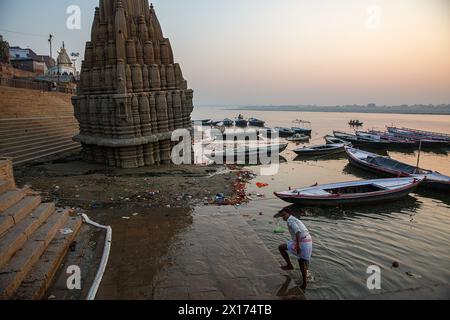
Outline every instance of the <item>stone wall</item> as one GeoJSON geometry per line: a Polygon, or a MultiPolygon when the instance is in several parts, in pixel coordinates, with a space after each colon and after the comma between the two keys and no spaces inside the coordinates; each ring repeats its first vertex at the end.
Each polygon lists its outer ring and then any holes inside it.
{"type": "Polygon", "coordinates": [[[13,171],[12,162],[10,158],[0,157],[0,180],[3,180],[8,182],[11,189],[15,188],[16,186],[14,178],[13,171]]]}
{"type": "Polygon", "coordinates": [[[71,96],[72,95],[54,92],[44,92],[33,90],[14,88],[4,86],[0,86],[0,119],[19,118],[50,117],[73,116],[73,107],[71,103],[71,96]]]}
{"type": "Polygon", "coordinates": [[[7,78],[34,78],[38,75],[36,74],[37,73],[20,70],[15,68],[10,65],[0,63],[0,77],[7,78]]]}

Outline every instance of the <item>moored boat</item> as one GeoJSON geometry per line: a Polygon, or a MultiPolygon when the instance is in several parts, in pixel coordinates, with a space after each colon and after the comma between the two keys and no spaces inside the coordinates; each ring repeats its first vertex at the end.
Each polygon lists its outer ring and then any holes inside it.
{"type": "Polygon", "coordinates": [[[244,119],[237,119],[235,122],[236,127],[247,127],[248,125],[248,121],[244,119]]]}
{"type": "Polygon", "coordinates": [[[206,155],[209,159],[214,160],[219,160],[232,159],[234,160],[247,159],[250,157],[260,158],[265,156],[266,157],[270,157],[275,154],[279,154],[283,152],[287,148],[288,144],[269,144],[265,145],[259,145],[254,147],[250,146],[245,146],[234,148],[228,148],[224,150],[214,151],[206,155]]]}
{"type": "Polygon", "coordinates": [[[391,137],[385,135],[377,134],[373,132],[369,132],[357,131],[356,134],[357,137],[370,140],[389,143],[389,147],[392,148],[401,148],[414,149],[418,145],[415,141],[406,139],[403,139],[391,137]]]}
{"type": "Polygon", "coordinates": [[[351,143],[336,137],[329,135],[328,135],[324,137],[324,141],[325,140],[327,144],[338,144],[343,143],[348,146],[352,145],[351,144],[351,143]]]}
{"type": "Polygon", "coordinates": [[[294,136],[290,137],[289,136],[286,140],[290,142],[309,142],[310,138],[311,137],[301,134],[294,134],[294,136]]]}
{"type": "Polygon", "coordinates": [[[342,153],[345,151],[345,145],[346,144],[343,143],[339,144],[329,144],[313,146],[301,148],[294,150],[293,151],[299,156],[318,156],[342,153]]]}
{"type": "Polygon", "coordinates": [[[450,177],[434,171],[415,167],[401,162],[394,159],[354,148],[346,147],[345,149],[349,162],[353,165],[359,168],[378,174],[385,176],[406,177],[410,177],[423,178],[424,180],[422,186],[424,188],[436,189],[450,192],[450,177]]]}
{"type": "Polygon", "coordinates": [[[386,141],[377,140],[366,137],[361,137],[354,134],[345,133],[345,132],[334,131],[334,135],[335,137],[345,141],[350,142],[353,146],[362,148],[365,147],[369,148],[386,149],[390,146],[390,143],[386,141]]]}
{"type": "Polygon", "coordinates": [[[306,135],[310,137],[312,136],[312,133],[311,122],[297,119],[298,120],[293,121],[292,123],[293,127],[290,129],[296,134],[301,134],[306,135]]]}
{"type": "Polygon", "coordinates": [[[385,202],[388,201],[393,201],[406,196],[415,190],[422,182],[424,178],[409,177],[411,178],[378,179],[376,180],[356,181],[328,184],[275,193],[277,197],[286,202],[308,206],[339,206],[362,205],[385,202]]]}
{"type": "Polygon", "coordinates": [[[265,122],[261,120],[254,118],[250,118],[248,121],[248,122],[250,126],[263,127],[265,126],[265,122]]]}
{"type": "Polygon", "coordinates": [[[450,134],[434,132],[407,128],[387,127],[388,132],[397,136],[400,136],[409,138],[417,140],[433,140],[442,141],[450,143],[450,134]]]}
{"type": "Polygon", "coordinates": [[[279,133],[279,137],[285,138],[290,137],[291,137],[295,134],[291,129],[287,128],[280,127],[276,127],[275,130],[276,131],[279,133]]]}
{"type": "Polygon", "coordinates": [[[223,126],[230,127],[234,125],[234,121],[230,119],[227,118],[223,120],[222,123],[223,126]]]}

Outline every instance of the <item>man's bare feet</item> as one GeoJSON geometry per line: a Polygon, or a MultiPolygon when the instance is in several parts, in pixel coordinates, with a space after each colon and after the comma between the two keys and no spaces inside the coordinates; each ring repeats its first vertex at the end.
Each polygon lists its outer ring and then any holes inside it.
{"type": "Polygon", "coordinates": [[[287,271],[294,270],[294,267],[292,265],[288,265],[286,266],[282,266],[281,268],[282,270],[287,271]]]}

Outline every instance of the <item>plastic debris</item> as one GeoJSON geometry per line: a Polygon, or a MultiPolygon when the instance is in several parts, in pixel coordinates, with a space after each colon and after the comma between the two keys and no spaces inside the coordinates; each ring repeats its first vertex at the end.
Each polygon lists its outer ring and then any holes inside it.
{"type": "Polygon", "coordinates": [[[392,267],[395,268],[399,268],[400,265],[399,262],[395,261],[392,263],[392,267]]]}
{"type": "Polygon", "coordinates": [[[279,226],[278,226],[274,229],[274,233],[277,234],[283,234],[287,231],[285,229],[279,226]]]}
{"type": "Polygon", "coordinates": [[[257,184],[256,182],[256,186],[259,188],[264,188],[269,186],[269,184],[265,183],[258,182],[257,184]]]}
{"type": "Polygon", "coordinates": [[[68,228],[64,228],[66,229],[60,229],[60,233],[63,235],[68,235],[73,233],[73,230],[68,228]]]}
{"type": "Polygon", "coordinates": [[[412,278],[416,278],[418,279],[423,278],[419,275],[414,274],[410,271],[409,271],[405,273],[407,274],[405,275],[407,275],[412,278]]]}
{"type": "Polygon", "coordinates": [[[124,216],[124,217],[121,218],[125,220],[130,220],[130,217],[128,217],[124,216]]]}
{"type": "Polygon", "coordinates": [[[134,213],[131,215],[136,216],[140,215],[138,214],[140,213],[134,213]]]}
{"type": "Polygon", "coordinates": [[[218,204],[223,204],[225,201],[225,195],[222,193],[218,194],[217,194],[215,198],[215,203],[218,204]]]}

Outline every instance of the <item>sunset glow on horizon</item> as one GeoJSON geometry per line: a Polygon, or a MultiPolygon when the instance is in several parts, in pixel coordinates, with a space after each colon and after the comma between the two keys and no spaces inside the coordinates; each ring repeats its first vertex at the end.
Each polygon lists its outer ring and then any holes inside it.
{"type": "MultiPolygon", "coordinates": [[[[450,1],[442,0],[314,0],[253,0],[241,1],[197,0],[193,1],[171,0],[154,1],[157,13],[166,35],[171,41],[177,61],[181,64],[186,78],[195,92],[196,105],[287,104],[309,104],[328,105],[376,103],[381,104],[450,103],[450,1]]],[[[0,33],[13,45],[33,48],[37,53],[48,54],[47,39],[5,32],[3,30],[21,31],[30,29],[37,34],[55,33],[57,46],[64,40],[70,51],[83,53],[85,43],[89,38],[94,8],[99,2],[94,0],[34,1],[19,0],[0,4],[0,33]],[[82,9],[82,29],[77,32],[65,29],[65,8],[71,4],[78,4],[82,9]],[[42,19],[44,8],[49,8],[54,19],[42,19]]]]}

